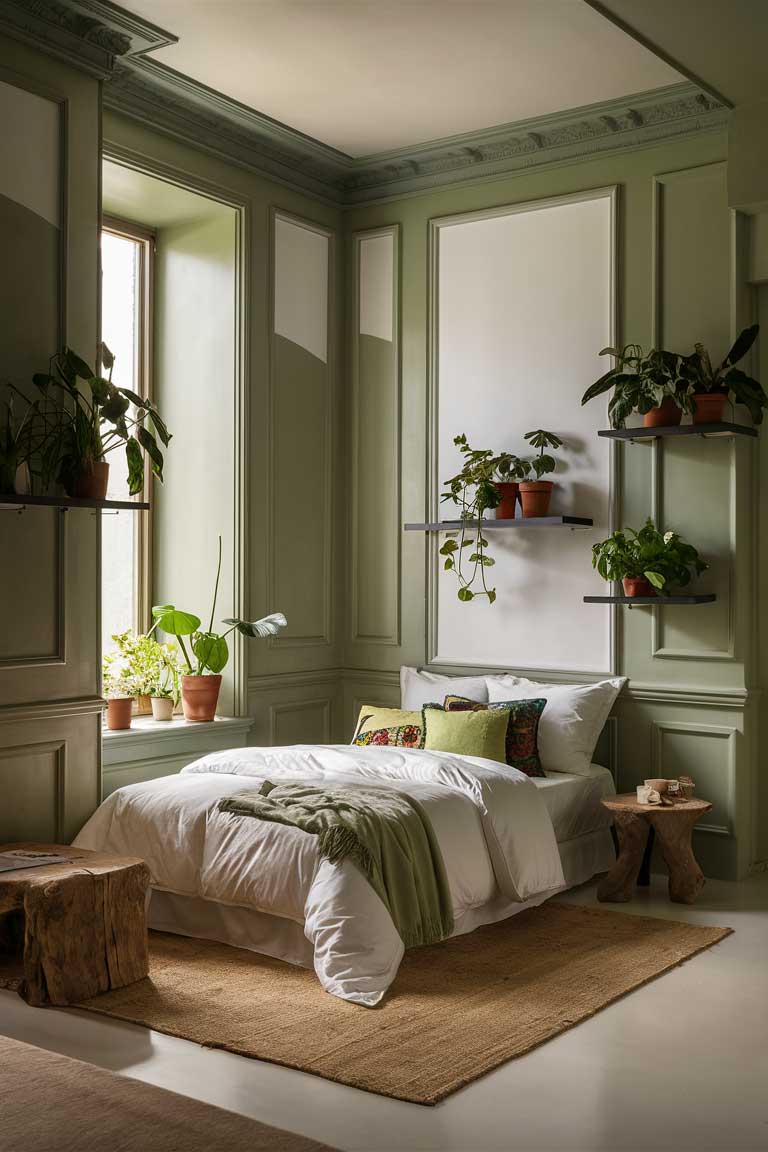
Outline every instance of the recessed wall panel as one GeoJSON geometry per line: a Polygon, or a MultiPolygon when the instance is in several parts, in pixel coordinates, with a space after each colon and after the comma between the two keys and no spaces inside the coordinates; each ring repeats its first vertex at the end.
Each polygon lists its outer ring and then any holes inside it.
{"type": "Polygon", "coordinates": [[[591,546],[611,528],[612,474],[610,442],[595,435],[607,422],[605,403],[598,400],[582,408],[580,401],[585,388],[609,367],[609,358],[597,355],[614,337],[614,195],[609,189],[584,197],[547,201],[433,222],[433,411],[434,445],[432,519],[450,519],[458,509],[439,500],[445,480],[461,468],[461,455],[452,441],[463,432],[473,448],[532,455],[523,435],[539,427],[554,432],[565,441],[555,475],[551,511],[594,518],[594,528],[582,531],[528,527],[488,533],[495,566],[486,570],[488,584],[496,589],[497,601],[459,602],[454,574],[444,571],[433,544],[433,658],[436,662],[607,673],[612,663],[611,611],[607,607],[583,604],[583,595],[604,590],[591,569],[591,546]]]}

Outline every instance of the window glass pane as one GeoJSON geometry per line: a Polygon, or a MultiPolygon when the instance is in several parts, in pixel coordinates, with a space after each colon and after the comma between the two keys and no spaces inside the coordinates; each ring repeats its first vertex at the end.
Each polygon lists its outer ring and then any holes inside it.
{"type": "MultiPolygon", "coordinates": [[[[129,238],[102,232],[102,338],[116,357],[112,378],[117,385],[139,392],[139,344],[141,249],[140,243],[129,238]]],[[[105,651],[113,647],[111,635],[136,626],[136,592],[138,576],[136,513],[125,511],[117,514],[102,513],[102,646],[105,651]]],[[[118,446],[106,456],[110,465],[109,495],[116,499],[128,499],[127,466],[124,449],[118,446]]]]}

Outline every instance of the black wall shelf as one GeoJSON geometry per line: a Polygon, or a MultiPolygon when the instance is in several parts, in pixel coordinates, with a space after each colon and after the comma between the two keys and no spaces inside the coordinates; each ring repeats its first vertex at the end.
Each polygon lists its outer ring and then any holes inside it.
{"type": "Polygon", "coordinates": [[[37,507],[52,507],[64,510],[83,508],[99,510],[127,510],[131,511],[148,510],[150,506],[148,502],[129,500],[124,501],[69,498],[65,496],[41,496],[14,494],[2,494],[0,498],[0,508],[11,509],[22,511],[26,508],[37,507]]]}
{"type": "Polygon", "coordinates": [[[482,526],[483,531],[488,530],[510,529],[532,527],[559,527],[584,528],[593,526],[592,518],[562,515],[558,516],[534,517],[520,517],[513,519],[499,519],[493,518],[481,520],[461,521],[460,520],[428,523],[405,523],[404,531],[445,532],[453,532],[460,531],[462,527],[472,531],[482,526]]]}
{"type": "Polygon", "coordinates": [[[620,595],[614,596],[584,596],[584,603],[595,603],[624,604],[629,606],[646,605],[657,607],[671,605],[695,605],[715,602],[717,597],[713,593],[694,595],[650,596],[629,597],[620,595]]]}
{"type": "Polygon", "coordinates": [[[720,422],[653,427],[640,426],[627,428],[598,430],[598,436],[624,441],[637,442],[650,442],[659,438],[697,436],[705,438],[728,437],[739,435],[755,438],[758,434],[755,427],[737,424],[720,422]]]}

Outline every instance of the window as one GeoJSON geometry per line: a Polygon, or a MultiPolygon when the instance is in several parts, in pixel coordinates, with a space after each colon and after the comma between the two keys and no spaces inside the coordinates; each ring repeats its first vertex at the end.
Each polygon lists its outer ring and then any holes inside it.
{"type": "MultiPolygon", "coordinates": [[[[113,382],[144,396],[151,394],[151,299],[154,234],[137,226],[110,219],[105,221],[101,236],[102,293],[101,312],[101,337],[115,356],[113,382]]],[[[131,628],[141,632],[148,626],[150,589],[149,580],[150,512],[102,513],[102,649],[112,648],[111,634],[131,628]]],[[[109,496],[125,499],[127,495],[127,466],[124,451],[118,448],[109,454],[110,471],[109,496]]],[[[149,479],[147,475],[144,498],[148,499],[149,479]]]]}

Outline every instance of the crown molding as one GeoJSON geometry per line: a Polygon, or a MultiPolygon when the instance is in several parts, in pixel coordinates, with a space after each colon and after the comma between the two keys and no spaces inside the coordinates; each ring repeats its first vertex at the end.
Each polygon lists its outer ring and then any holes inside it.
{"type": "Polygon", "coordinates": [[[177,41],[177,37],[106,0],[68,0],[64,4],[59,0],[0,0],[0,30],[50,54],[60,58],[99,78],[106,78],[111,74],[118,59],[129,56],[137,57],[177,41]]]}
{"type": "Polygon", "coordinates": [[[686,82],[634,96],[380,154],[355,159],[241,104],[157,62],[142,58],[121,61],[104,93],[105,106],[132,117],[175,138],[342,207],[429,192],[452,184],[490,180],[537,168],[647,146],[668,139],[727,126],[728,110],[694,85],[686,82]]]}
{"type": "Polygon", "coordinates": [[[203,85],[153,60],[133,58],[119,62],[103,93],[104,107],[125,114],[152,128],[223,159],[338,205],[343,180],[356,163],[350,157],[203,85]]]}

